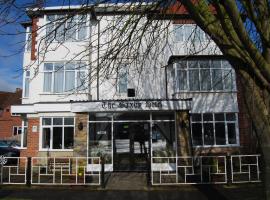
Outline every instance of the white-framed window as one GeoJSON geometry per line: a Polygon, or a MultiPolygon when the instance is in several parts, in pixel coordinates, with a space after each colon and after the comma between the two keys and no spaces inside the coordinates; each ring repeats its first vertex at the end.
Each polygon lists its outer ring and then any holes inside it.
{"type": "Polygon", "coordinates": [[[64,149],[73,149],[75,126],[74,118],[72,117],[45,117],[41,118],[41,129],[42,127],[41,136],[41,149],[59,150],[64,149]]]}
{"type": "Polygon", "coordinates": [[[194,24],[175,24],[174,27],[174,41],[177,42],[185,42],[189,41],[196,42],[200,42],[209,41],[210,39],[206,33],[198,26],[197,26],[194,24]]]}
{"type": "Polygon", "coordinates": [[[237,113],[192,113],[191,116],[191,124],[192,142],[193,146],[230,146],[239,145],[239,138],[238,121],[238,117],[237,113]]]}
{"type": "Polygon", "coordinates": [[[24,84],[23,97],[27,97],[25,98],[29,97],[29,91],[30,77],[30,70],[25,70],[24,73],[24,84]]]}
{"type": "Polygon", "coordinates": [[[13,126],[13,134],[14,136],[19,135],[22,133],[22,127],[18,126],[13,126]]]}
{"type": "Polygon", "coordinates": [[[48,93],[62,93],[78,91],[82,91],[86,89],[87,77],[86,63],[84,62],[56,62],[54,63],[44,63],[43,74],[44,72],[43,92],[48,93]]]}
{"type": "Polygon", "coordinates": [[[27,119],[24,119],[22,122],[22,127],[21,142],[21,148],[27,148],[27,144],[28,128],[28,123],[27,119]]]}
{"type": "Polygon", "coordinates": [[[121,66],[118,71],[117,88],[118,93],[127,93],[128,83],[128,73],[127,66],[125,65],[121,65],[121,66]]]}
{"type": "Polygon", "coordinates": [[[32,27],[30,26],[26,28],[26,50],[27,52],[31,51],[32,45],[32,27]]]}
{"type": "Polygon", "coordinates": [[[62,14],[63,15],[51,14],[50,15],[46,15],[46,40],[50,42],[55,41],[59,42],[70,41],[68,42],[76,41],[80,41],[89,38],[90,28],[88,17],[87,15],[78,15],[70,16],[62,14]]]}
{"type": "Polygon", "coordinates": [[[187,60],[179,61],[175,66],[175,74],[174,72],[176,83],[176,90],[179,91],[193,91],[191,92],[198,91],[236,91],[236,86],[235,71],[231,66],[228,61],[220,59],[185,59],[187,60]]]}

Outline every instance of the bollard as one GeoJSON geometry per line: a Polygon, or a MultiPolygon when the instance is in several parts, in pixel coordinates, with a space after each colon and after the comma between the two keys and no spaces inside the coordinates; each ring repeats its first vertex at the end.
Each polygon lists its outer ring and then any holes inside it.
{"type": "Polygon", "coordinates": [[[26,174],[26,185],[29,187],[31,187],[31,166],[32,168],[31,163],[31,159],[32,161],[31,157],[27,157],[27,167],[26,171],[27,169],[26,174]]]}

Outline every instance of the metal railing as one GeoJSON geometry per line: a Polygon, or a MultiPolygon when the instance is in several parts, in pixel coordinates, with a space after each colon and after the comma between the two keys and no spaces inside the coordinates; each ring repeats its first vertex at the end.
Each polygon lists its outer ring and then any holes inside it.
{"type": "Polygon", "coordinates": [[[233,155],[231,156],[214,156],[182,157],[153,157],[151,163],[151,176],[152,185],[164,185],[187,184],[214,184],[237,183],[260,182],[260,155],[233,155]]]}
{"type": "Polygon", "coordinates": [[[0,168],[1,176],[0,183],[5,184],[26,184],[26,174],[27,158],[25,157],[5,157],[1,156],[0,161],[0,168]]]}
{"type": "Polygon", "coordinates": [[[185,184],[220,184],[227,183],[227,175],[226,160],[226,156],[200,156],[196,157],[153,157],[151,165],[152,177],[152,184],[156,185],[185,184]]]}
{"type": "Polygon", "coordinates": [[[100,177],[101,171],[99,170],[91,171],[87,170],[88,163],[94,163],[100,166],[101,162],[99,157],[93,157],[89,158],[83,157],[33,157],[31,163],[32,168],[31,169],[31,184],[36,185],[52,185],[50,184],[57,185],[100,185],[101,179],[100,181],[100,177]]]}
{"type": "Polygon", "coordinates": [[[259,161],[260,155],[232,155],[231,158],[231,169],[232,183],[239,183],[256,182],[260,182],[260,165],[259,161]]]}

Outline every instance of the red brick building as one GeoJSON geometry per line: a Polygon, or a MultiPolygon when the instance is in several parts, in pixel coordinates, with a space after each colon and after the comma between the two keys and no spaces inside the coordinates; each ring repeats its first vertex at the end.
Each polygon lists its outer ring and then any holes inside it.
{"type": "Polygon", "coordinates": [[[20,115],[16,115],[12,114],[10,109],[11,105],[16,104],[16,105],[21,104],[22,89],[17,88],[15,92],[14,93],[10,92],[6,92],[0,91],[0,139],[14,139],[19,141],[20,139],[20,135],[22,131],[21,127],[22,123],[22,121],[20,117],[20,115]]]}

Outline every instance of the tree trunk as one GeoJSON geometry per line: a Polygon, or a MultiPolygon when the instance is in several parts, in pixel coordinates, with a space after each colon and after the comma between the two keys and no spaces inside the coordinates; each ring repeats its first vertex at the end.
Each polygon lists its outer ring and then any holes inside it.
{"type": "Polygon", "coordinates": [[[261,152],[262,158],[262,167],[261,171],[262,171],[261,177],[264,184],[265,190],[265,196],[267,200],[270,200],[270,109],[269,111],[270,103],[270,94],[265,89],[258,86],[254,80],[254,77],[250,77],[246,72],[240,70],[239,72],[240,76],[240,80],[244,90],[243,93],[247,109],[252,121],[258,141],[258,150],[260,154],[261,152]]]}

